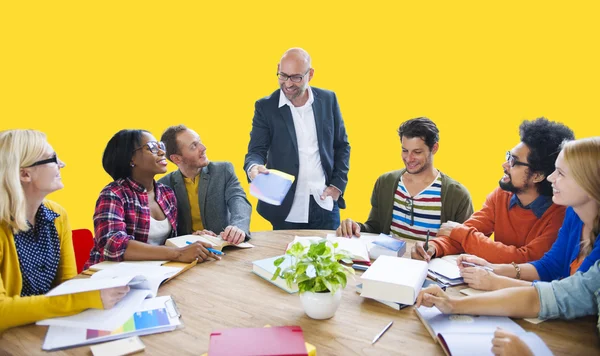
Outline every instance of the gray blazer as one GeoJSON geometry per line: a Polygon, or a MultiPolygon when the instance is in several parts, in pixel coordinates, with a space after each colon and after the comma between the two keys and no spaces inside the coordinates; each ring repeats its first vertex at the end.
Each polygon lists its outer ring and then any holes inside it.
{"type": "MultiPolygon", "coordinates": [[[[233,165],[229,162],[212,162],[202,169],[198,190],[198,200],[203,224],[205,228],[218,234],[230,225],[238,227],[246,233],[246,239],[250,238],[249,226],[252,207],[245,194],[234,171],[233,165]]],[[[191,210],[182,172],[178,170],[163,176],[158,182],[166,185],[173,189],[177,198],[178,218],[178,235],[192,234],[192,225],[191,210]]]]}

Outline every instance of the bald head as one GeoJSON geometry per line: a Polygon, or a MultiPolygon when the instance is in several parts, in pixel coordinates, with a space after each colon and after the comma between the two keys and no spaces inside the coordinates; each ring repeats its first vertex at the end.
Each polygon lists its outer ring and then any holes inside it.
{"type": "Polygon", "coordinates": [[[314,69],[311,68],[311,59],[309,54],[304,50],[300,48],[291,48],[284,53],[278,65],[278,71],[277,71],[280,87],[286,97],[291,101],[293,105],[298,107],[304,105],[308,99],[308,84],[314,74],[314,69]]]}
{"type": "Polygon", "coordinates": [[[280,61],[280,66],[284,62],[295,62],[298,64],[300,64],[307,69],[311,67],[311,58],[309,54],[304,49],[300,48],[289,48],[283,55],[280,61]]]}

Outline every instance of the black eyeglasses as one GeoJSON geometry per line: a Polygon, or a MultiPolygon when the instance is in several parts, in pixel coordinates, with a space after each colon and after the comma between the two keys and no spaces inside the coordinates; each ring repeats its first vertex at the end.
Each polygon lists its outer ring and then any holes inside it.
{"type": "Polygon", "coordinates": [[[286,74],[278,72],[277,75],[278,79],[284,82],[290,79],[292,82],[297,83],[301,82],[305,76],[309,73],[310,69],[310,68],[302,75],[294,75],[290,76],[286,74]]]}
{"type": "Polygon", "coordinates": [[[407,197],[406,202],[406,206],[407,210],[410,209],[410,217],[411,219],[410,226],[413,226],[414,224],[414,202],[413,198],[407,197]]]}
{"type": "Polygon", "coordinates": [[[512,152],[508,151],[506,153],[506,161],[509,163],[510,167],[513,167],[518,165],[525,166],[532,168],[533,168],[530,164],[518,161],[511,153],[512,152]]]}
{"type": "Polygon", "coordinates": [[[38,161],[24,168],[28,168],[32,167],[46,164],[50,163],[54,163],[58,164],[58,160],[57,155],[55,155],[50,158],[38,161]]]}
{"type": "Polygon", "coordinates": [[[145,144],[135,149],[134,152],[141,149],[145,147],[147,147],[150,152],[155,155],[158,154],[159,150],[165,152],[166,152],[166,148],[164,143],[159,141],[160,142],[154,141],[150,141],[145,144]]]}

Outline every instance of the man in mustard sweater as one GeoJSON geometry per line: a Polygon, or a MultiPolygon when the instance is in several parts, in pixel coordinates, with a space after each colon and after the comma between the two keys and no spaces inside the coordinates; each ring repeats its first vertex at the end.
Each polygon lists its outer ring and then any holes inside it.
{"type": "Polygon", "coordinates": [[[167,127],[161,138],[166,147],[167,158],[176,165],[179,169],[164,176],[159,182],[172,188],[176,195],[178,214],[178,235],[190,234],[197,231],[201,231],[205,234],[214,235],[220,234],[223,239],[235,245],[250,239],[249,225],[252,208],[230,162],[210,162],[206,154],[206,147],[196,132],[182,125],[167,127]]]}

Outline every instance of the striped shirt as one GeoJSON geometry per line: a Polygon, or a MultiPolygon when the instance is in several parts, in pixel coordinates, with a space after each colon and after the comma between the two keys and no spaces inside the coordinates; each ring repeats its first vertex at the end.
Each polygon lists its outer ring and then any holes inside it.
{"type": "Polygon", "coordinates": [[[431,238],[436,236],[441,224],[441,193],[442,181],[439,172],[436,178],[428,187],[412,198],[404,185],[401,176],[394,197],[394,205],[392,213],[392,221],[390,230],[391,234],[395,237],[425,240],[428,230],[431,238]]]}

